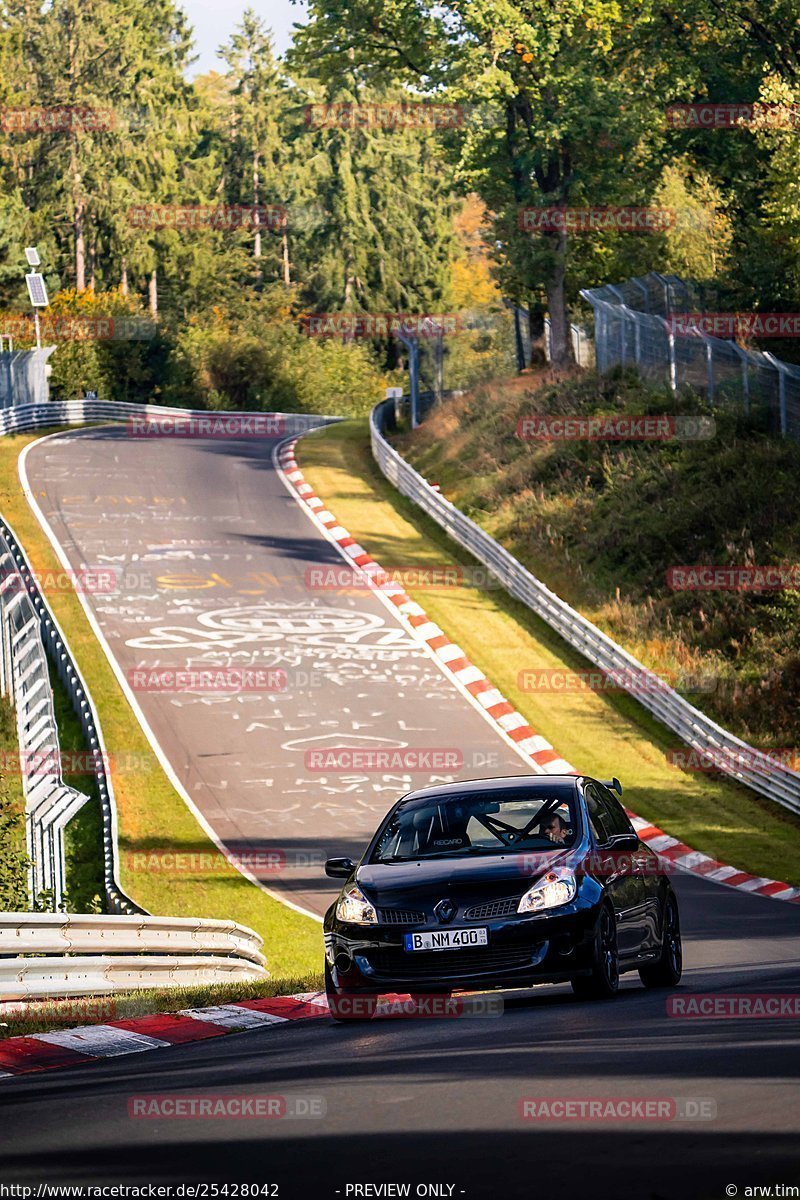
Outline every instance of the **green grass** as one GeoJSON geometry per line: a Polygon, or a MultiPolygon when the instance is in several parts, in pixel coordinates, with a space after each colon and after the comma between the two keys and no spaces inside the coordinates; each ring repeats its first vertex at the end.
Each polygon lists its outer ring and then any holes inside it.
{"type": "MultiPolygon", "coordinates": [[[[29,906],[27,880],[28,857],[26,844],[25,805],[21,776],[17,770],[3,767],[0,771],[0,911],[26,911],[29,906]]],[[[8,699],[0,696],[0,753],[10,756],[6,767],[16,762],[19,751],[15,713],[8,699]]]]}
{"type": "Polygon", "coordinates": [[[669,677],[705,675],[712,687],[689,694],[692,702],[741,738],[800,763],[800,590],[748,591],[725,590],[681,591],[669,586],[668,570],[675,566],[797,564],[800,547],[800,446],[792,440],[767,436],[759,410],[749,419],[721,408],[712,410],[717,434],[708,440],[527,442],[516,436],[517,421],[534,414],[665,413],[713,415],[696,397],[654,389],[631,372],[599,377],[590,372],[555,384],[539,377],[499,381],[445,405],[413,434],[400,436],[397,446],[426,478],[437,480],[447,497],[489,532],[551,588],[651,668],[669,677]]]}
{"type": "Polygon", "coordinates": [[[170,1013],[185,1009],[304,992],[321,991],[324,987],[322,974],[311,973],[306,975],[254,982],[228,983],[159,989],[145,989],[99,997],[35,1002],[25,1002],[23,1011],[0,1017],[0,1039],[64,1028],[104,1023],[108,1021],[134,1018],[157,1013],[170,1013]]]}
{"type": "MultiPolygon", "coordinates": [[[[519,691],[518,674],[524,668],[549,667],[583,670],[588,665],[532,613],[501,590],[462,586],[436,590],[406,588],[529,721],[575,768],[603,779],[617,774],[625,786],[625,800],[632,809],[696,849],[758,875],[800,884],[800,819],[726,780],[679,770],[665,759],[677,740],[630,697],[587,691],[564,694],[519,691]]],[[[309,482],[353,536],[386,568],[477,564],[382,477],[370,454],[367,421],[348,421],[301,439],[296,456],[309,482]]]]}
{"type": "MultiPolygon", "coordinates": [[[[318,923],[265,894],[237,872],[223,865],[172,874],[133,869],[134,855],[153,850],[171,850],[207,856],[207,862],[218,863],[217,850],[165,776],[122,691],[74,592],[59,592],[48,598],[84,677],[90,684],[112,766],[111,773],[117,802],[122,886],[137,902],[154,914],[232,919],[257,931],[264,939],[268,966],[274,980],[290,979],[318,972],[322,967],[322,936],[318,923]]],[[[35,571],[59,571],[59,564],[22,491],[17,474],[17,457],[24,447],[43,433],[0,438],[0,510],[18,535],[35,571]]]]}
{"type": "MultiPolygon", "coordinates": [[[[67,773],[63,780],[71,787],[89,797],[88,801],[65,828],[64,835],[66,878],[65,908],[69,911],[82,913],[106,911],[104,892],[102,813],[96,775],[67,773]]],[[[51,662],[49,672],[61,750],[67,755],[78,754],[87,750],[82,728],[65,689],[51,662]]]]}

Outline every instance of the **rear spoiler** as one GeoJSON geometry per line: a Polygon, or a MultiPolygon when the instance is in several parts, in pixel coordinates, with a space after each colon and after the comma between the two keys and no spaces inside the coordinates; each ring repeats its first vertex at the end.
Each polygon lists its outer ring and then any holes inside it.
{"type": "Polygon", "coordinates": [[[618,778],[614,777],[611,781],[605,780],[601,781],[606,788],[616,791],[619,796],[621,797],[623,793],[623,788],[618,778]]]}

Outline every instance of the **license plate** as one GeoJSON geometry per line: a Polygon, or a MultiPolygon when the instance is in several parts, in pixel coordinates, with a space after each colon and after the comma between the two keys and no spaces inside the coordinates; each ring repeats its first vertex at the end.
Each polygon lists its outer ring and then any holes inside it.
{"type": "Polygon", "coordinates": [[[483,946],[488,944],[488,928],[475,928],[473,929],[454,929],[431,932],[410,933],[404,935],[405,949],[409,951],[442,950],[483,946]]]}

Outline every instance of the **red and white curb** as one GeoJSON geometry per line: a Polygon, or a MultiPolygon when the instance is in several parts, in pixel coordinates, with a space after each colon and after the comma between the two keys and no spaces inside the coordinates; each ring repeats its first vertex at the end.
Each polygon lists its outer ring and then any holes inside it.
{"type": "Polygon", "coordinates": [[[110,1021],[106,1023],[16,1037],[0,1042],[0,1078],[79,1065],[84,1063],[213,1038],[236,1032],[328,1016],[328,1005],[324,992],[245,1001],[177,1012],[110,1021]]]}
{"type": "Polygon", "coordinates": [[[432,651],[446,671],[473,699],[539,774],[578,773],[555,750],[547,740],[533,730],[525,719],[490,682],[481,670],[468,659],[462,648],[451,642],[447,635],[429,617],[423,608],[409,597],[400,584],[394,582],[364,548],[344,529],[307,482],[297,464],[294,453],[295,440],[280,447],[278,460],[285,478],[313,521],[327,537],[335,543],[348,562],[363,573],[368,584],[391,602],[412,634],[432,651]]]}
{"type": "Polygon", "coordinates": [[[629,811],[628,814],[639,836],[663,859],[667,860],[680,870],[686,871],[723,885],[770,898],[800,903],[800,888],[765,877],[758,877],[729,865],[724,864],[701,852],[696,851],[647,821],[629,811]]]}
{"type": "MultiPolygon", "coordinates": [[[[548,741],[532,729],[527,721],[486,677],[427,615],[424,609],[403,590],[337,520],[306,480],[296,461],[295,448],[298,438],[279,447],[278,460],[285,479],[311,519],[329,540],[333,541],[349,564],[363,572],[370,586],[390,600],[414,636],[430,648],[458,684],[465,689],[495,722],[504,735],[512,740],[539,774],[578,774],[575,768],[562,758],[548,741]]],[[[770,898],[800,902],[800,888],[764,877],[757,877],[694,850],[629,811],[629,815],[642,840],[677,868],[727,886],[770,898]]]]}

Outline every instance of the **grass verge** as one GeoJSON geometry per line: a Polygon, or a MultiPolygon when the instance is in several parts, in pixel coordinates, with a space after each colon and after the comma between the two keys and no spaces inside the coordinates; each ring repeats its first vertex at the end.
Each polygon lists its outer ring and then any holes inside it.
{"type": "Polygon", "coordinates": [[[87,997],[64,1000],[19,1002],[25,1007],[23,1012],[14,1011],[4,1015],[0,1011],[0,1039],[64,1028],[105,1023],[111,1020],[122,1020],[160,1013],[171,1013],[179,1010],[282,995],[323,990],[322,974],[312,973],[300,976],[256,982],[228,983],[158,989],[145,989],[99,997],[87,997]]]}
{"type": "MultiPolygon", "coordinates": [[[[588,666],[547,625],[502,590],[462,586],[426,590],[409,586],[406,590],[486,674],[537,730],[576,768],[603,779],[617,774],[624,784],[626,803],[635,811],[693,847],[747,871],[796,884],[800,883],[800,819],[725,779],[684,772],[666,760],[677,740],[631,697],[587,691],[566,694],[521,692],[517,683],[521,667],[581,670],[588,666]]],[[[349,531],[385,568],[475,566],[475,561],[386,481],[372,459],[366,420],[344,422],[303,438],[297,446],[298,461],[308,481],[349,531]]]]}
{"type": "MultiPolygon", "coordinates": [[[[26,911],[29,905],[27,879],[28,860],[26,843],[25,804],[21,776],[12,769],[2,769],[0,773],[0,911],[26,911]]],[[[19,751],[15,713],[11,704],[7,698],[0,696],[0,752],[8,757],[7,767],[16,761],[19,751]]]]}
{"type": "MultiPolygon", "coordinates": [[[[269,968],[275,982],[314,973],[322,969],[322,936],[318,924],[262,892],[226,863],[167,779],[125,697],[73,591],[55,591],[48,599],[85,679],[91,682],[91,693],[101,721],[118,808],[121,886],[151,913],[231,919],[256,930],[263,937],[269,968]],[[191,873],[169,873],[134,869],[136,855],[166,849],[193,854],[211,866],[191,873]]],[[[26,500],[17,475],[17,459],[24,446],[52,430],[0,439],[0,510],[20,538],[35,572],[60,571],[56,555],[26,500]]]]}

